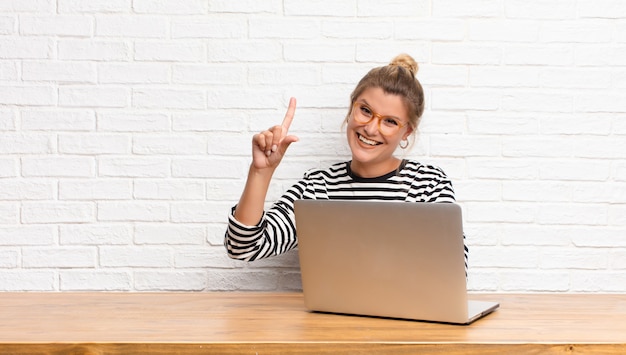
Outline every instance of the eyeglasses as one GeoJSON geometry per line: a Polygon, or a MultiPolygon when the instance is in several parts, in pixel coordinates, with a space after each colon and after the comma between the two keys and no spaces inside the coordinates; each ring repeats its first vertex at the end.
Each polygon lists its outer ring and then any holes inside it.
{"type": "Polygon", "coordinates": [[[406,125],[398,118],[390,116],[383,116],[371,109],[371,107],[365,103],[355,102],[353,106],[352,115],[356,122],[363,124],[369,124],[374,118],[378,118],[378,128],[381,134],[389,136],[393,135],[406,125]]]}

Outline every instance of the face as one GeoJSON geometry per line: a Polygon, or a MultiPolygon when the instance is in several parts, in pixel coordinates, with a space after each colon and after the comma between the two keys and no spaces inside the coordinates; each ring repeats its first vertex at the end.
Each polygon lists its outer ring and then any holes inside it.
{"type": "Polygon", "coordinates": [[[401,96],[385,93],[381,88],[370,88],[365,90],[356,100],[349,117],[347,128],[347,138],[352,154],[352,160],[351,169],[358,175],[364,177],[374,177],[383,175],[398,168],[399,160],[392,155],[402,140],[406,139],[412,132],[409,122],[408,111],[401,96]],[[388,127],[397,123],[399,127],[395,133],[388,133],[393,130],[388,127]],[[366,117],[372,117],[369,123],[363,123],[366,117]]]}

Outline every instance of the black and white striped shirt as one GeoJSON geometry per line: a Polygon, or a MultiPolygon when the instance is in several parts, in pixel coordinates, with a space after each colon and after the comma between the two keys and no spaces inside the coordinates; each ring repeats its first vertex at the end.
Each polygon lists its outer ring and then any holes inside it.
{"type": "MultiPolygon", "coordinates": [[[[225,236],[225,244],[228,254],[231,258],[250,261],[277,255],[293,249],[297,246],[297,240],[295,224],[294,201],[300,199],[371,200],[403,201],[410,202],[455,202],[452,183],[440,168],[410,160],[403,160],[398,170],[379,177],[371,178],[363,178],[356,175],[350,170],[350,162],[337,163],[326,169],[314,169],[307,172],[302,179],[290,188],[286,192],[269,210],[265,211],[259,223],[254,226],[247,226],[234,219],[234,206],[229,216],[228,227],[225,236]]],[[[467,267],[468,250],[465,246],[465,263],[467,267]]]]}

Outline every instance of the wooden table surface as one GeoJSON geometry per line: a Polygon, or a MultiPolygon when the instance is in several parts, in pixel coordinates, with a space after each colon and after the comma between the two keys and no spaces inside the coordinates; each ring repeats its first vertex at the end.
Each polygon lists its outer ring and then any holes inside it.
{"type": "Polygon", "coordinates": [[[418,351],[452,354],[553,353],[626,354],[626,294],[479,294],[470,298],[499,301],[501,305],[496,312],[468,326],[390,319],[306,312],[301,293],[94,293],[0,293],[0,354],[61,354],[72,353],[90,354],[169,353],[194,354],[360,353],[386,353],[412,354],[418,351]]]}

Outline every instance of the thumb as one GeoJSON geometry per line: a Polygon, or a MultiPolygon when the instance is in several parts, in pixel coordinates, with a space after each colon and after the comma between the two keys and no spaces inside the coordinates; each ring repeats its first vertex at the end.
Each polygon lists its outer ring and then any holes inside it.
{"type": "Polygon", "coordinates": [[[287,136],[286,136],[281,140],[279,149],[282,151],[280,152],[284,154],[290,145],[295,142],[299,141],[299,139],[297,136],[289,135],[287,136]]]}

